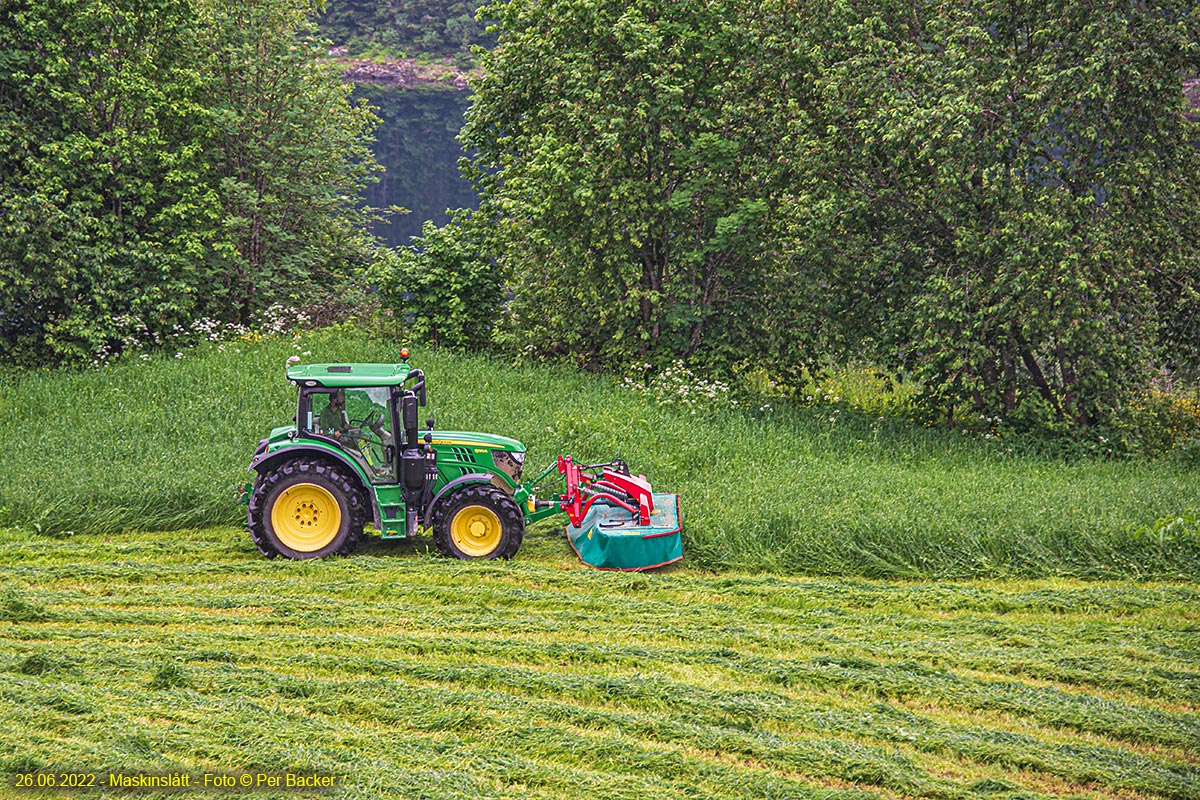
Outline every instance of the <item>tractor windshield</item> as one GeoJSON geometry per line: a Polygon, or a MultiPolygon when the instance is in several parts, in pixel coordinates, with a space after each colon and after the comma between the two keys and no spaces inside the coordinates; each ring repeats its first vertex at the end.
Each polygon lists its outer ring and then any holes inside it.
{"type": "Polygon", "coordinates": [[[311,408],[314,431],[335,439],[354,460],[361,465],[374,482],[391,482],[395,480],[394,465],[387,459],[385,449],[393,444],[389,406],[389,390],[385,387],[363,387],[315,393],[311,395],[311,408]]]}

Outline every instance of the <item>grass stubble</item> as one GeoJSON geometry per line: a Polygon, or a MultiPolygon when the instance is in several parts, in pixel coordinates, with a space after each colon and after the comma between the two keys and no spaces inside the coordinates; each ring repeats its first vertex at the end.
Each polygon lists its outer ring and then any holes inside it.
{"type": "Polygon", "coordinates": [[[371,542],[355,557],[308,563],[263,560],[238,528],[47,539],[12,530],[1,534],[0,657],[0,763],[6,776],[21,770],[284,772],[339,775],[338,798],[575,797],[1016,798],[1200,798],[1200,588],[1192,584],[1126,584],[1062,580],[932,583],[720,573],[683,568],[633,575],[594,572],[577,565],[559,531],[545,524],[533,530],[521,557],[509,563],[458,563],[435,557],[420,544],[371,542]]]}

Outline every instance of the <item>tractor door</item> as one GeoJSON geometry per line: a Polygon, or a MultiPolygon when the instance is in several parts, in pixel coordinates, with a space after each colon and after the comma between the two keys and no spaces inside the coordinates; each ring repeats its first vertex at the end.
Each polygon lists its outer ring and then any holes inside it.
{"type": "Polygon", "coordinates": [[[396,479],[394,459],[390,458],[394,447],[394,416],[389,390],[385,387],[361,387],[357,388],[311,390],[309,394],[311,412],[308,416],[311,431],[335,440],[349,456],[361,466],[374,483],[394,483],[396,479]]]}

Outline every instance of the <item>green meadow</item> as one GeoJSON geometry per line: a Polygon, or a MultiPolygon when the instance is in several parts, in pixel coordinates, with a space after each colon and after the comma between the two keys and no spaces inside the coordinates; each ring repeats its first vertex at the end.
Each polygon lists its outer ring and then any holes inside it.
{"type": "MultiPolygon", "coordinates": [[[[689,566],[707,569],[908,578],[1047,577],[1190,579],[1200,572],[1200,534],[1194,525],[1155,525],[1200,507],[1200,471],[1176,461],[1053,460],[1026,452],[1015,442],[962,437],[824,402],[805,408],[689,410],[622,387],[617,380],[563,369],[417,349],[411,362],[428,374],[430,413],[441,428],[502,433],[524,441],[529,450],[527,470],[539,469],[564,452],[588,463],[620,456],[658,488],[682,494],[689,566]]],[[[254,337],[213,345],[93,371],[28,373],[0,380],[0,427],[6,447],[0,465],[0,525],[50,537],[239,524],[245,511],[231,501],[258,439],[294,415],[294,389],[284,379],[285,361],[293,353],[309,361],[394,361],[398,347],[361,333],[328,328],[296,339],[264,340],[254,337]]]]}
{"type": "MultiPolygon", "coordinates": [[[[294,394],[283,377],[286,359],[394,361],[397,347],[359,332],[333,329],[277,340],[249,337],[85,372],[50,371],[0,377],[0,549],[0,797],[229,797],[241,790],[33,789],[17,783],[67,773],[91,775],[330,778],[338,798],[937,798],[1200,799],[1200,545],[1191,510],[1200,504],[1200,476],[1172,461],[1051,460],[1011,443],[951,435],[824,401],[808,408],[687,409],[574,370],[417,350],[411,360],[429,375],[430,413],[442,428],[496,431],[525,441],[532,470],[566,451],[585,461],[619,456],[683,498],[685,557],[680,565],[645,574],[600,573],[579,565],[557,525],[539,523],[511,562],[460,562],[438,557],[428,540],[392,543],[369,537],[353,556],[314,562],[264,560],[250,542],[234,494],[258,438],[291,417],[294,394]]],[[[251,797],[322,796],[267,787],[251,797]]]]}

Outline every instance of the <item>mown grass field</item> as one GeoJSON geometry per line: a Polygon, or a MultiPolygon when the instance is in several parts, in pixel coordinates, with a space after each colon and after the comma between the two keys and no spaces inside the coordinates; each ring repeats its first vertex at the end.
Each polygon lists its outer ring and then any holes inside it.
{"type": "MultiPolygon", "coordinates": [[[[252,546],[231,495],[258,438],[291,415],[292,392],[282,377],[285,358],[296,351],[309,360],[391,360],[395,348],[360,334],[325,331],[283,341],[248,340],[88,373],[42,373],[0,379],[0,703],[0,797],[19,796],[14,776],[39,772],[336,775],[338,798],[987,798],[1200,799],[1200,541],[1186,526],[1151,538],[1134,527],[1197,505],[1200,477],[1172,463],[1056,462],[852,412],[842,406],[688,414],[606,380],[564,371],[418,351],[440,427],[500,431],[526,441],[533,466],[568,451],[586,460],[620,456],[685,499],[685,561],[647,575],[596,572],[579,565],[555,524],[536,525],[511,563],[456,562],[433,555],[427,541],[392,544],[369,538],[354,556],[313,563],[263,559],[252,546]]],[[[193,790],[122,795],[142,797],[230,797],[231,793],[193,790]]],[[[58,790],[37,797],[109,797],[116,792],[58,790]]]]}
{"type": "Polygon", "coordinates": [[[337,774],[343,798],[921,798],[1200,798],[1200,585],[1063,582],[916,583],[709,573],[683,568],[633,575],[595,572],[579,566],[556,530],[533,531],[521,557],[509,563],[454,562],[427,554],[420,545],[371,543],[355,557],[317,562],[264,561],[237,528],[80,536],[62,540],[0,532],[0,763],[6,776],[27,770],[270,772],[337,774]]]}
{"type": "MultiPolygon", "coordinates": [[[[1043,577],[1191,579],[1200,573],[1200,531],[1174,528],[1169,535],[1146,535],[1157,519],[1200,508],[1200,471],[1175,462],[1056,461],[1024,453],[1010,442],[972,439],[854,412],[841,405],[689,414],[604,378],[553,367],[519,365],[417,349],[412,361],[429,376],[430,412],[442,428],[500,432],[526,442],[531,471],[568,452],[587,463],[621,456],[662,490],[678,491],[683,496],[689,565],[701,568],[875,577],[1043,577]]],[[[0,378],[0,435],[6,446],[0,464],[0,525],[60,538],[81,534],[238,524],[244,511],[230,500],[259,437],[294,414],[295,391],[283,378],[286,357],[299,353],[307,361],[395,361],[397,346],[353,331],[324,330],[292,340],[228,342],[221,353],[212,347],[80,373],[47,372],[0,378]]]]}

